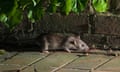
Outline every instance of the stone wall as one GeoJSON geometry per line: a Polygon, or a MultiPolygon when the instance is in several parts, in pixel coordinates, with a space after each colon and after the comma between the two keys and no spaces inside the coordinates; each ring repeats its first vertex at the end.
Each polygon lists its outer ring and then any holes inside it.
{"type": "Polygon", "coordinates": [[[88,23],[89,23],[87,15],[81,15],[83,14],[79,15],[75,14],[71,14],[67,16],[64,16],[59,14],[47,15],[47,14],[41,19],[40,23],[41,25],[39,30],[42,32],[87,32],[88,30],[88,23]]]}

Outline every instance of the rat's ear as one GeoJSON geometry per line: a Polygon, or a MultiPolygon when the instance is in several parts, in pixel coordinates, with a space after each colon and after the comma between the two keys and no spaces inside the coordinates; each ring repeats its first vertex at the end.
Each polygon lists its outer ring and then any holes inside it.
{"type": "Polygon", "coordinates": [[[80,33],[76,32],[74,32],[74,34],[77,39],[82,39],[80,37],[80,33]]]}
{"type": "Polygon", "coordinates": [[[80,39],[80,35],[76,35],[76,38],[80,39]]]}
{"type": "Polygon", "coordinates": [[[79,34],[78,36],[77,34],[76,38],[79,39],[81,39],[79,34]]]}

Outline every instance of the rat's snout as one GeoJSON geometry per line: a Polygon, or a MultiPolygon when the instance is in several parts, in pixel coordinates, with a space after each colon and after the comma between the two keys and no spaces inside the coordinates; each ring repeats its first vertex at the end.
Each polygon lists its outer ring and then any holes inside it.
{"type": "Polygon", "coordinates": [[[86,49],[85,47],[85,52],[89,52],[90,50],[90,48],[88,46],[86,49]]]}

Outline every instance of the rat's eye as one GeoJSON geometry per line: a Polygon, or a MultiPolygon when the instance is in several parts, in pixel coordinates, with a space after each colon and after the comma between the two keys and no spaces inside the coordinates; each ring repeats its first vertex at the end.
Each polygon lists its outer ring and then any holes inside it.
{"type": "Polygon", "coordinates": [[[83,47],[84,47],[84,44],[80,45],[83,47]]]}

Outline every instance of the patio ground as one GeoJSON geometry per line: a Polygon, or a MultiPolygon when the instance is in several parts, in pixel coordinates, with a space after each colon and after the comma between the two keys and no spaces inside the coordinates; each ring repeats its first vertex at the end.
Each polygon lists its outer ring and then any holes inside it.
{"type": "MultiPolygon", "coordinates": [[[[8,52],[2,55],[0,55],[0,72],[120,72],[120,56],[108,55],[107,56],[106,51],[100,50],[94,50],[87,56],[83,55],[83,54],[78,52],[76,53],[59,52],[55,52],[48,54],[46,54],[38,52],[8,52]]],[[[119,51],[114,52],[116,53],[120,53],[119,51]]]]}

